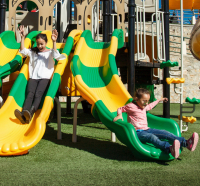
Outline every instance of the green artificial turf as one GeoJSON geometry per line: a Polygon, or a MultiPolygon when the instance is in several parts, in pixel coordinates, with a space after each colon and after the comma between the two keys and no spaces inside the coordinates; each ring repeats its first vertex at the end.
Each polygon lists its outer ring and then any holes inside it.
{"type": "MultiPolygon", "coordinates": [[[[66,116],[65,102],[62,106],[62,140],[56,140],[57,128],[56,119],[52,119],[47,126],[45,134],[43,138],[35,147],[31,149],[27,155],[12,157],[0,157],[0,185],[42,185],[46,186],[53,185],[126,185],[186,185],[200,185],[200,145],[198,144],[196,151],[190,152],[185,148],[178,159],[170,162],[143,161],[136,159],[129,149],[118,141],[115,143],[111,142],[111,132],[102,124],[98,122],[89,114],[84,114],[82,108],[79,104],[77,136],[78,142],[72,144],[73,119],[72,115],[66,116]]],[[[196,110],[192,115],[197,117],[198,121],[193,124],[189,124],[189,130],[181,135],[187,138],[195,131],[200,133],[200,105],[197,105],[196,110]]],[[[179,114],[179,104],[171,104],[171,118],[178,121],[177,117],[179,114]]],[[[162,104],[160,104],[150,112],[157,115],[162,115],[162,104]]]]}

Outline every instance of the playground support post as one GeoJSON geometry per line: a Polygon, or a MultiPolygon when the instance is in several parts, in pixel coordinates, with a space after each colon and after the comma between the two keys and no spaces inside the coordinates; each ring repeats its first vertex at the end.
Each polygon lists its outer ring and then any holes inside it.
{"type": "Polygon", "coordinates": [[[109,34],[108,38],[109,36],[109,41],[111,41],[112,31],[113,33],[112,26],[112,14],[111,16],[112,12],[112,0],[109,0],[109,15],[110,13],[109,18],[109,34]]]}
{"type": "MultiPolygon", "coordinates": [[[[165,67],[167,68],[164,68],[163,79],[163,97],[167,97],[168,98],[168,102],[164,102],[163,105],[163,117],[165,118],[169,118],[170,116],[170,85],[167,84],[166,79],[167,78],[170,76],[169,73],[169,67],[165,67]]],[[[169,49],[169,13],[169,0],[162,0],[163,9],[165,13],[164,16],[164,24],[165,42],[165,46],[166,60],[167,62],[170,58],[169,49]]]]}
{"type": "Polygon", "coordinates": [[[134,68],[135,60],[135,9],[136,5],[135,4],[135,0],[129,0],[128,5],[129,14],[128,17],[129,18],[128,23],[128,42],[129,48],[128,52],[129,52],[128,72],[128,90],[131,96],[134,96],[135,86],[135,66],[134,68]]]}
{"type": "Polygon", "coordinates": [[[60,30],[61,24],[60,26],[61,20],[61,2],[59,2],[61,1],[57,2],[57,8],[56,12],[57,16],[56,14],[57,21],[56,19],[57,23],[56,21],[56,28],[59,34],[58,40],[56,41],[61,42],[60,34],[60,30]]]}
{"type": "Polygon", "coordinates": [[[110,16],[109,9],[109,0],[103,0],[103,42],[109,42],[109,25],[108,27],[109,23],[109,14],[110,16]]]}
{"type": "Polygon", "coordinates": [[[0,0],[0,34],[5,31],[5,25],[6,11],[7,6],[6,1],[7,0],[0,0]]]}
{"type": "Polygon", "coordinates": [[[22,5],[23,9],[23,10],[28,11],[27,5],[27,1],[24,1],[22,5]]]}

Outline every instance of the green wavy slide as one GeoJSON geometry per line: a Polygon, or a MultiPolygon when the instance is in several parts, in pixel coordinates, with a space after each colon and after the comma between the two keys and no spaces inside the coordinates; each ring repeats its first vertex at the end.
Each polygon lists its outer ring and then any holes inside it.
{"type": "MultiPolygon", "coordinates": [[[[95,118],[100,119],[105,126],[110,130],[115,133],[117,138],[124,144],[132,150],[134,156],[140,159],[157,160],[167,161],[175,159],[171,154],[167,154],[156,148],[151,144],[145,144],[141,143],[137,136],[135,129],[131,124],[127,122],[127,117],[126,113],[123,113],[124,121],[120,120],[114,123],[113,120],[117,113],[117,109],[132,101],[133,99],[124,86],[119,77],[116,64],[115,57],[118,48],[122,47],[124,44],[124,40],[123,31],[119,29],[115,29],[112,35],[111,42],[107,43],[102,42],[100,43],[93,41],[91,33],[89,30],[83,32],[77,45],[75,51],[74,56],[72,60],[71,67],[75,80],[76,85],[83,98],[87,100],[92,106],[92,113],[95,118]]],[[[149,127],[166,130],[173,133],[178,136],[181,136],[180,130],[178,125],[174,120],[157,117],[148,113],[147,115],[149,127]]]]}

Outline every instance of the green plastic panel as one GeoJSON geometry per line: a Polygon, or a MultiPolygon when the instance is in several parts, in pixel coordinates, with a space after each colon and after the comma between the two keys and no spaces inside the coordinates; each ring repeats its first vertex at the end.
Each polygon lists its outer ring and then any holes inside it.
{"type": "MultiPolygon", "coordinates": [[[[79,56],[75,55],[73,58],[73,68],[76,69],[76,75],[80,74],[81,75],[84,82],[91,88],[99,88],[107,86],[110,82],[112,78],[111,68],[110,67],[109,63],[106,63],[106,65],[101,67],[88,67],[86,66],[80,61],[79,56]]],[[[119,73],[115,70],[114,70],[116,74],[119,73]]],[[[112,64],[114,65],[113,62],[112,64]]],[[[111,58],[112,60],[112,57],[111,58]]]]}
{"type": "Polygon", "coordinates": [[[177,63],[179,62],[172,62],[169,60],[165,62],[162,62],[160,65],[160,69],[162,69],[166,67],[172,67],[180,65],[177,63]]]}
{"type": "Polygon", "coordinates": [[[15,38],[15,33],[12,31],[5,31],[1,33],[0,36],[1,39],[3,43],[7,48],[12,49],[19,49],[20,47],[20,43],[17,43],[16,39],[15,38]]]}
{"type": "Polygon", "coordinates": [[[112,34],[112,38],[114,36],[118,38],[118,49],[122,48],[124,45],[124,37],[123,30],[121,29],[115,29],[112,34]]]}
{"type": "Polygon", "coordinates": [[[21,107],[23,107],[24,99],[25,101],[26,89],[27,81],[24,75],[25,74],[20,73],[15,81],[13,86],[12,87],[11,92],[10,90],[9,96],[13,96],[17,104],[21,107]]]}
{"type": "Polygon", "coordinates": [[[73,38],[69,36],[67,39],[67,46],[66,44],[62,52],[68,55],[69,56],[72,49],[73,48],[74,40],[73,38]]]}
{"type": "Polygon", "coordinates": [[[92,35],[90,30],[85,30],[81,35],[81,37],[85,38],[85,42],[87,43],[88,47],[92,48],[93,49],[105,49],[109,47],[110,46],[110,42],[104,43],[106,42],[94,42],[93,38],[92,40],[92,35]]]}
{"type": "Polygon", "coordinates": [[[199,104],[200,103],[200,99],[192,98],[191,100],[188,96],[185,100],[187,102],[193,104],[199,104]]]}

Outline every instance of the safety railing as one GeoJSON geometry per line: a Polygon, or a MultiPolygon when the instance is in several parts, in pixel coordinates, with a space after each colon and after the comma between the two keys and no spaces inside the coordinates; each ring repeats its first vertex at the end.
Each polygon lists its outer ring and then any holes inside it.
{"type": "MultiPolygon", "coordinates": [[[[193,10],[184,10],[183,13],[184,11],[183,18],[183,24],[194,24],[196,19],[198,19],[200,15],[200,14],[199,10],[195,9],[193,10]]],[[[170,10],[170,21],[171,21],[175,23],[180,24],[180,19],[181,21],[180,14],[180,10],[170,10]]]]}
{"type": "MultiPolygon", "coordinates": [[[[175,53],[180,54],[181,52],[181,36],[173,35],[168,35],[171,37],[180,39],[180,41],[171,41],[170,39],[170,51],[171,53],[175,53]]],[[[191,55],[192,55],[189,49],[189,39],[191,38],[187,37],[183,37],[183,39],[185,46],[184,45],[185,49],[185,50],[184,54],[191,55]]]]}
{"type": "Polygon", "coordinates": [[[143,1],[143,5],[141,6],[137,5],[136,8],[136,27],[137,43],[137,60],[142,60],[146,58],[146,37],[145,30],[146,32],[145,25],[145,1],[143,1]]]}

